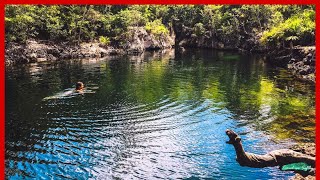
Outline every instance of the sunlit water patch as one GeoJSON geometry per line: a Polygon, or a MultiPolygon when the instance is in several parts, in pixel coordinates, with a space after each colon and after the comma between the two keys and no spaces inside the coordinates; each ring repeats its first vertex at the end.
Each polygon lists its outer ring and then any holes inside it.
{"type": "Polygon", "coordinates": [[[292,176],[292,172],[281,172],[277,167],[261,169],[242,167],[235,161],[235,153],[233,147],[225,143],[227,139],[224,131],[228,128],[240,133],[246,150],[252,152],[262,154],[275,149],[286,148],[292,143],[305,142],[314,142],[314,87],[310,84],[294,80],[291,75],[284,71],[267,66],[262,59],[256,56],[246,56],[238,54],[212,51],[187,52],[183,55],[165,54],[146,54],[141,56],[103,59],[60,61],[56,63],[34,64],[7,68],[6,75],[6,175],[8,179],[36,178],[71,179],[175,179],[179,178],[242,179],[286,179],[292,176]],[[74,84],[78,81],[84,82],[86,89],[83,93],[74,92],[74,84]]]}

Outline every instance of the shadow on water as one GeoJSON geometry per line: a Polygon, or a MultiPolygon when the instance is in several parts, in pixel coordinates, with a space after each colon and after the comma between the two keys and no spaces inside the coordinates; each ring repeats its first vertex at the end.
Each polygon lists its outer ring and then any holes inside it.
{"type": "Polygon", "coordinates": [[[314,142],[315,116],[314,85],[294,80],[292,76],[284,70],[270,67],[264,63],[263,58],[257,55],[250,56],[227,52],[201,50],[190,50],[178,55],[170,51],[163,54],[157,53],[145,53],[140,56],[126,57],[109,57],[105,59],[91,59],[75,60],[7,67],[6,72],[6,175],[9,179],[32,178],[60,178],[65,179],[98,178],[178,178],[245,179],[271,179],[288,178],[294,174],[287,172],[282,172],[276,168],[268,168],[260,169],[241,167],[236,163],[234,149],[225,143],[227,139],[224,132],[227,127],[233,129],[241,134],[246,150],[261,154],[271,150],[288,147],[291,143],[314,142]],[[65,98],[50,98],[71,90],[77,81],[83,81],[86,87],[94,93],[86,93],[65,98]]]}

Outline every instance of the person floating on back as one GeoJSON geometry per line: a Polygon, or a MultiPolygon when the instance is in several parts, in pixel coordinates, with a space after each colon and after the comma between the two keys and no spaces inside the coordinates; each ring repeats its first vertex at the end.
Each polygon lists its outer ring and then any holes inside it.
{"type": "MultiPolygon", "coordinates": [[[[281,149],[272,151],[264,155],[255,154],[251,153],[245,152],[239,135],[233,131],[227,128],[226,133],[226,134],[229,138],[228,144],[232,144],[234,146],[236,153],[237,158],[236,159],[238,162],[240,166],[244,166],[258,168],[278,166],[280,166],[280,169],[284,169],[282,167],[287,166],[284,168],[286,168],[290,167],[285,165],[297,165],[297,163],[303,163],[311,167],[311,170],[308,170],[308,172],[302,172],[307,175],[309,174],[314,175],[315,173],[315,157],[314,157],[301,153],[288,149],[281,149]]],[[[297,171],[298,173],[302,173],[301,171],[297,171]]]]}

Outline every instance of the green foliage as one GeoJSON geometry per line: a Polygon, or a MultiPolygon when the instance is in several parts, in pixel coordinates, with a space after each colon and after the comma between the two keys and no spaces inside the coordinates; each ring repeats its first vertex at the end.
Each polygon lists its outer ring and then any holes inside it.
{"type": "Polygon", "coordinates": [[[315,11],[311,10],[305,10],[301,13],[299,13],[292,16],[288,19],[283,22],[279,23],[273,27],[269,30],[266,30],[261,38],[261,42],[268,45],[275,45],[279,46],[286,41],[295,41],[300,40],[300,44],[305,45],[307,45],[307,43],[314,43],[315,31],[315,11]]]}
{"type": "Polygon", "coordinates": [[[170,34],[169,33],[168,29],[163,25],[160,19],[158,19],[156,20],[151,22],[147,22],[145,26],[146,31],[151,33],[157,36],[166,35],[170,34]]]}
{"type": "Polygon", "coordinates": [[[210,29],[215,30],[219,27],[222,21],[223,12],[222,14],[221,9],[224,6],[218,5],[207,5],[209,6],[204,6],[204,8],[201,15],[203,20],[203,23],[209,25],[210,29]]]}
{"type": "MultiPolygon", "coordinates": [[[[280,47],[291,43],[305,45],[314,44],[315,30],[315,7],[310,5],[306,6],[292,5],[184,5],[118,5],[114,6],[110,5],[70,5],[66,6],[60,5],[52,5],[48,6],[42,5],[8,5],[6,8],[6,15],[5,19],[6,25],[6,41],[24,42],[31,38],[58,41],[66,41],[78,43],[84,41],[88,41],[99,40],[101,36],[109,38],[110,43],[116,44],[124,41],[126,34],[130,34],[131,27],[143,27],[149,32],[157,36],[161,36],[168,35],[170,30],[177,24],[186,29],[197,38],[205,36],[210,38],[214,38],[226,45],[240,45],[252,37],[262,36],[259,43],[262,43],[270,47],[280,47]]],[[[187,33],[185,32],[175,32],[178,33],[187,33]]]]}
{"type": "Polygon", "coordinates": [[[142,13],[134,9],[132,10],[126,9],[121,11],[117,14],[116,18],[118,18],[118,22],[122,25],[121,26],[128,28],[126,27],[133,26],[141,26],[145,25],[146,21],[146,19],[142,14],[142,13]]]}
{"type": "MultiPolygon", "coordinates": [[[[42,7],[42,9],[43,13],[39,20],[46,23],[41,27],[43,28],[42,31],[48,32],[49,38],[50,39],[57,39],[61,37],[66,37],[67,35],[67,31],[64,29],[63,28],[64,24],[62,19],[61,16],[60,8],[57,6],[50,6],[46,7],[42,7]]],[[[41,22],[38,23],[41,24],[41,22]]]]}
{"type": "Polygon", "coordinates": [[[271,15],[270,27],[277,25],[284,21],[284,19],[282,13],[278,11],[279,12],[275,12],[275,13],[271,15]]]}
{"type": "Polygon", "coordinates": [[[100,36],[99,38],[99,42],[104,45],[106,45],[106,46],[110,44],[110,39],[108,37],[100,36]]]}
{"type": "Polygon", "coordinates": [[[34,31],[34,26],[31,25],[36,22],[37,16],[35,13],[36,6],[23,5],[21,6],[7,6],[6,9],[6,16],[5,20],[6,24],[6,40],[9,41],[22,41],[22,42],[26,41],[28,37],[33,37],[37,35],[37,32],[34,31]]]}
{"type": "Polygon", "coordinates": [[[201,36],[204,35],[204,34],[206,30],[204,27],[205,26],[201,23],[196,23],[194,26],[193,30],[194,32],[197,36],[201,36]]]}

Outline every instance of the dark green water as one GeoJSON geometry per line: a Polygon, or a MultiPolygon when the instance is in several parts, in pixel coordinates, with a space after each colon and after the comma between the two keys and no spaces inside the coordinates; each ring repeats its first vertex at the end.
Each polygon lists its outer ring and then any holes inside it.
{"type": "Polygon", "coordinates": [[[191,50],[180,56],[174,56],[173,52],[162,55],[146,53],[145,56],[114,58],[99,60],[71,60],[52,63],[33,64],[6,68],[6,175],[8,179],[36,178],[41,179],[110,179],[114,178],[129,179],[175,179],[179,178],[240,179],[287,179],[294,174],[290,172],[281,172],[277,167],[261,169],[242,167],[237,164],[233,147],[225,143],[228,139],[224,131],[228,128],[240,133],[246,151],[262,154],[275,149],[286,148],[293,143],[306,142],[314,142],[315,134],[315,108],[314,85],[294,80],[285,70],[269,67],[259,56],[248,56],[224,52],[191,50]],[[83,94],[69,94],[77,81],[84,81],[86,88],[83,94]]]}

